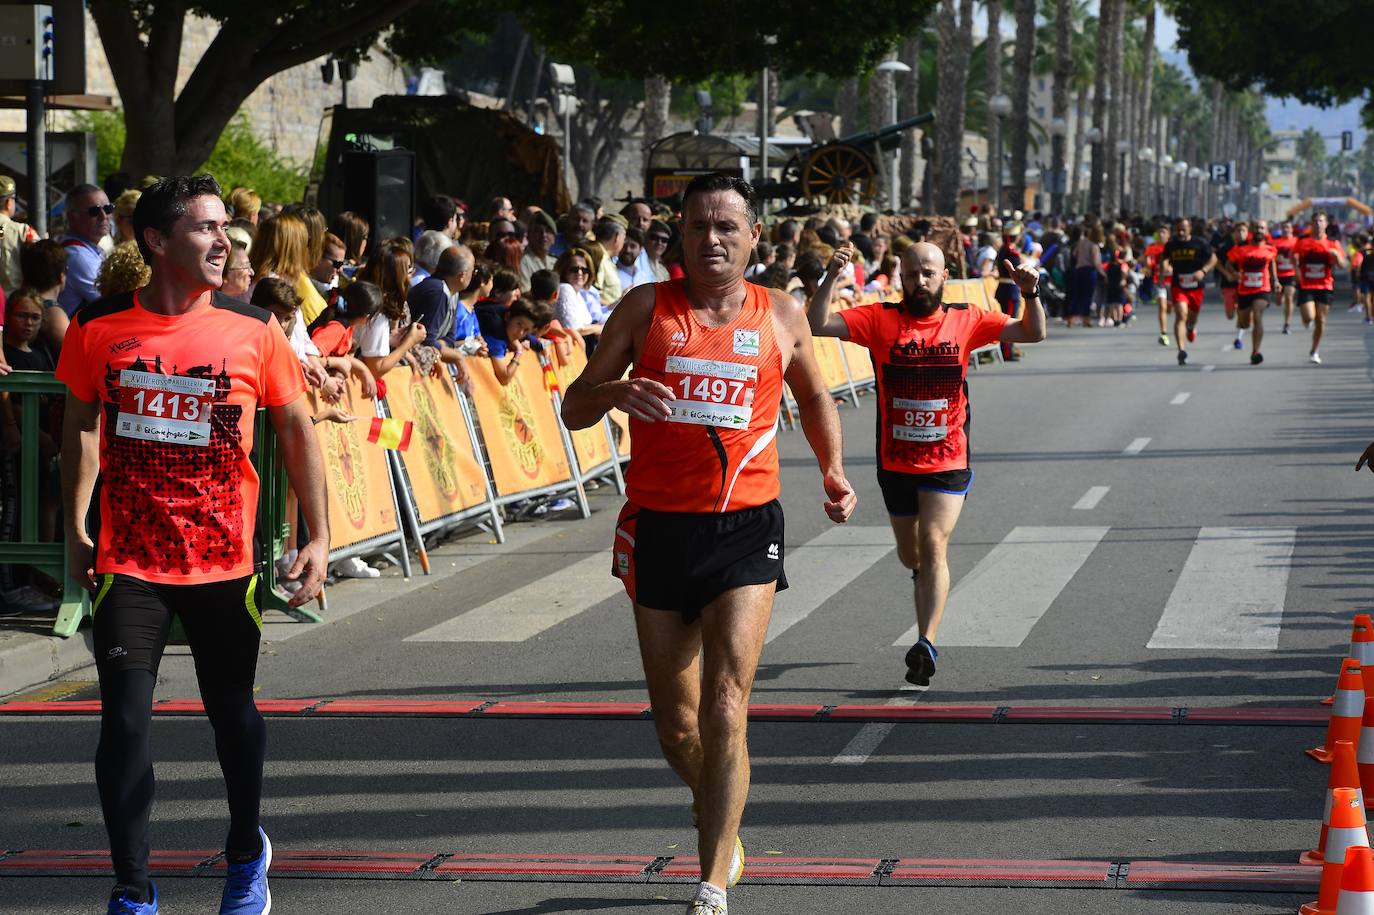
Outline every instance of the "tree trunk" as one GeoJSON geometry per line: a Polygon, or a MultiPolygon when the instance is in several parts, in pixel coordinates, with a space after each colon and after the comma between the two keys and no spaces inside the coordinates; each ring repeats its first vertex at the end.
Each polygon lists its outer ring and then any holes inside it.
{"type": "Polygon", "coordinates": [[[1082,188],[1082,165],[1088,119],[1085,115],[1087,109],[1089,89],[1086,85],[1080,85],[1077,90],[1075,104],[1076,119],[1073,146],[1074,151],[1070,187],[1072,207],[1075,211],[1089,212],[1090,208],[1079,198],[1082,188]]]}
{"type": "MultiPolygon", "coordinates": [[[[999,213],[1003,207],[1002,190],[1003,165],[1002,130],[1005,118],[997,117],[989,109],[985,118],[985,133],[987,145],[986,162],[986,188],[988,204],[999,213]]],[[[987,36],[985,46],[985,96],[990,101],[995,96],[1001,94],[1001,75],[1003,59],[1000,26],[1002,0],[988,0],[986,4],[987,24],[987,36]]]]}
{"type": "MultiPolygon", "coordinates": [[[[1067,175],[1066,136],[1069,107],[1069,93],[1072,76],[1072,30],[1073,0],[1056,0],[1055,36],[1056,40],[1052,93],[1052,119],[1058,119],[1064,126],[1064,131],[1052,137],[1052,180],[1066,182],[1053,186],[1067,188],[1067,175]]],[[[1051,196],[1051,210],[1061,216],[1065,213],[1064,194],[1062,190],[1051,196]]],[[[1076,190],[1077,180],[1075,175],[1074,186],[1076,190]]]]}
{"type": "Polygon", "coordinates": [[[570,158],[578,183],[577,197],[581,199],[598,195],[616,157],[623,146],[626,136],[639,128],[643,120],[642,110],[634,119],[626,121],[637,100],[627,95],[617,93],[608,99],[602,97],[600,90],[594,83],[589,93],[580,97],[578,107],[571,120],[571,136],[564,141],[571,143],[570,158]]]}
{"type": "MultiPolygon", "coordinates": [[[[876,71],[869,76],[869,121],[870,129],[875,131],[887,126],[892,116],[896,90],[894,73],[890,71],[876,71]]],[[[897,155],[895,150],[891,152],[878,151],[876,157],[882,182],[881,195],[887,202],[888,207],[895,213],[900,209],[897,199],[893,199],[892,187],[897,155]]]]}
{"type": "Polygon", "coordinates": [[[1029,140],[1030,109],[1029,101],[1035,50],[1036,33],[1035,26],[1036,0],[1016,0],[1015,7],[1016,29],[1016,41],[1013,58],[1012,95],[1012,110],[1010,130],[1010,197],[1015,208],[1026,208],[1026,174],[1029,140]]]}
{"type": "Polygon", "coordinates": [[[1122,78],[1124,26],[1126,15],[1125,0],[1112,0],[1113,11],[1110,30],[1108,66],[1110,99],[1108,109],[1107,135],[1103,144],[1106,155],[1106,170],[1103,211],[1105,216],[1114,220],[1120,209],[1120,189],[1121,155],[1117,149],[1121,134],[1121,126],[1126,117],[1125,98],[1122,89],[1122,78]]]}
{"type": "MultiPolygon", "coordinates": [[[[922,26],[913,34],[904,40],[900,58],[912,71],[906,75],[899,101],[899,118],[904,120],[918,114],[922,26]]],[[[916,129],[911,129],[903,132],[901,146],[899,208],[909,206],[917,193],[917,176],[916,165],[920,148],[916,129]]]]}
{"type": "Polygon", "coordinates": [[[1094,62],[1095,73],[1092,124],[1097,129],[1099,139],[1092,147],[1088,211],[1102,216],[1105,202],[1103,174],[1106,167],[1105,138],[1110,87],[1110,53],[1113,15],[1119,0],[1101,0],[1094,62]]]}
{"type": "Polygon", "coordinates": [[[837,105],[841,123],[837,136],[845,136],[860,131],[859,102],[859,82],[857,77],[851,76],[840,81],[837,105]]]}
{"type": "Polygon", "coordinates": [[[645,167],[647,168],[649,152],[653,144],[667,134],[672,84],[664,77],[655,75],[644,79],[643,139],[642,154],[645,167]]]}
{"type": "MultiPolygon", "coordinates": [[[[1136,133],[1138,143],[1143,146],[1150,144],[1150,127],[1153,109],[1152,100],[1156,14],[1155,5],[1151,1],[1145,10],[1145,26],[1141,58],[1142,72],[1139,81],[1138,127],[1136,133]]],[[[1147,174],[1152,168],[1151,163],[1141,163],[1141,167],[1136,170],[1133,186],[1133,195],[1136,210],[1142,213],[1149,213],[1147,182],[1147,174]]],[[[1154,150],[1157,156],[1162,154],[1164,150],[1154,150]]]]}
{"type": "Polygon", "coordinates": [[[959,0],[957,19],[955,0],[942,0],[937,20],[940,42],[937,52],[938,85],[937,90],[936,153],[937,168],[933,202],[936,213],[957,216],[961,178],[961,160],[965,119],[965,96],[972,41],[973,0],[959,0]]]}

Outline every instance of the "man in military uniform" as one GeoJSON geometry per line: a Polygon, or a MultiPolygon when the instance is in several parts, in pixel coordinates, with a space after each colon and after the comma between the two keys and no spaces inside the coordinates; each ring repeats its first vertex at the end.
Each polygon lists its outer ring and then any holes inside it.
{"type": "Polygon", "coordinates": [[[16,185],[14,179],[6,175],[0,175],[0,289],[10,292],[24,284],[19,261],[19,248],[22,243],[38,240],[39,236],[31,226],[13,219],[16,209],[16,185]]]}

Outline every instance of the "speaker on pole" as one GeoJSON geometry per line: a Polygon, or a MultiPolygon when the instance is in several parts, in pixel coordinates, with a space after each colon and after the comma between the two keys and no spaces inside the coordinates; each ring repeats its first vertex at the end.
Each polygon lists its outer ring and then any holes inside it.
{"type": "Polygon", "coordinates": [[[372,245],[394,236],[410,237],[414,223],[415,203],[415,153],[409,150],[390,150],[360,151],[346,151],[343,156],[343,184],[342,209],[354,211],[370,222],[372,245]]]}

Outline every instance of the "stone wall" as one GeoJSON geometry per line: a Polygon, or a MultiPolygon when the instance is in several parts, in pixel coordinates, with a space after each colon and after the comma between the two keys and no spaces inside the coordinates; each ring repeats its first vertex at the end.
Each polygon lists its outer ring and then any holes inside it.
{"type": "MultiPolygon", "coordinates": [[[[274,75],[257,88],[243,106],[258,134],[284,158],[303,165],[313,159],[323,109],[341,103],[342,89],[337,73],[332,84],[324,84],[320,70],[324,57],[274,75]]],[[[379,46],[374,48],[371,59],[360,64],[356,78],[348,86],[350,107],[368,107],[377,95],[406,93],[405,73],[398,64],[386,57],[379,46]]],[[[87,93],[112,97],[117,109],[123,106],[93,19],[86,15],[87,93]]],[[[177,86],[179,92],[220,27],[212,20],[188,16],[185,26],[177,86]]],[[[24,112],[17,110],[0,111],[0,130],[19,131],[25,130],[24,112]]],[[[64,117],[60,112],[54,116],[55,129],[65,129],[64,117]]]]}

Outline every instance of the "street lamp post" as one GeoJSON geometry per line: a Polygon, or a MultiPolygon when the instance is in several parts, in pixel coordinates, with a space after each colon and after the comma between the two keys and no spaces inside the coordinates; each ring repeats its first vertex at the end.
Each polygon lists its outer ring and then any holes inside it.
{"type": "Polygon", "coordinates": [[[1201,198],[1194,201],[1198,209],[1202,210],[1201,214],[1204,218],[1208,215],[1205,197],[1206,193],[1199,180],[1204,173],[1200,168],[1193,166],[1188,169],[1187,174],[1189,181],[1189,195],[1194,198],[1201,198]]]}
{"type": "Polygon", "coordinates": [[[571,118],[574,104],[575,76],[573,69],[570,65],[550,62],[549,67],[550,80],[555,90],[558,103],[558,113],[563,116],[563,157],[564,181],[568,182],[572,174],[571,159],[571,118]]]}
{"type": "Polygon", "coordinates": [[[1152,197],[1148,177],[1153,170],[1153,164],[1156,158],[1153,148],[1147,146],[1137,150],[1137,158],[1143,169],[1147,180],[1143,181],[1138,180],[1133,182],[1134,186],[1141,189],[1144,199],[1143,201],[1134,201],[1135,205],[1142,210],[1142,215],[1149,215],[1144,211],[1149,207],[1152,197]]]}
{"type": "MultiPolygon", "coordinates": [[[[899,60],[889,59],[877,65],[876,70],[881,73],[891,74],[889,78],[891,82],[890,91],[891,101],[890,124],[895,124],[898,119],[898,105],[896,79],[897,74],[910,74],[911,67],[899,60]]],[[[900,143],[893,150],[890,175],[890,187],[889,204],[894,214],[901,211],[899,196],[899,171],[901,150],[900,143]]]]}
{"type": "Polygon", "coordinates": [[[1174,161],[1172,156],[1166,152],[1159,159],[1160,170],[1157,185],[1157,208],[1162,212],[1169,208],[1169,191],[1170,175],[1174,161]]]}
{"type": "Polygon", "coordinates": [[[995,147],[989,160],[988,169],[988,188],[995,215],[1000,215],[1002,210],[1002,146],[1005,129],[1005,119],[1011,111],[1012,105],[1010,98],[1004,94],[998,93],[988,100],[988,110],[997,120],[998,127],[995,147]]]}
{"type": "MultiPolygon", "coordinates": [[[[1098,147],[1104,138],[1100,127],[1094,126],[1085,131],[1085,140],[1093,148],[1090,154],[1090,160],[1091,164],[1088,173],[1090,179],[1096,178],[1093,170],[1100,167],[1102,161],[1098,153],[1098,147]]],[[[1100,208],[1102,200],[1092,201],[1091,196],[1091,187],[1101,185],[1096,180],[1090,180],[1089,206],[1084,209],[1090,208],[1095,204],[1100,208]]]]}
{"type": "Polygon", "coordinates": [[[1062,216],[1064,208],[1064,196],[1068,184],[1067,179],[1065,145],[1068,128],[1067,120],[1059,116],[1050,120],[1049,129],[1052,139],[1052,160],[1049,182],[1051,194],[1051,211],[1062,216]]]}
{"type": "Polygon", "coordinates": [[[1177,192],[1176,211],[1177,215],[1181,218],[1186,212],[1185,178],[1188,170],[1188,162],[1180,160],[1175,162],[1173,168],[1177,181],[1176,194],[1177,192]]]}
{"type": "Polygon", "coordinates": [[[1132,147],[1128,141],[1122,139],[1117,142],[1116,149],[1119,161],[1118,180],[1118,205],[1121,211],[1128,213],[1130,209],[1127,205],[1125,175],[1126,171],[1127,156],[1132,147]]]}

